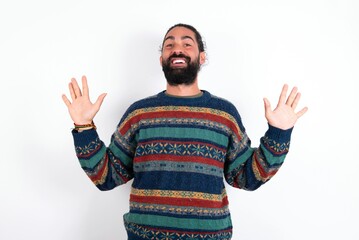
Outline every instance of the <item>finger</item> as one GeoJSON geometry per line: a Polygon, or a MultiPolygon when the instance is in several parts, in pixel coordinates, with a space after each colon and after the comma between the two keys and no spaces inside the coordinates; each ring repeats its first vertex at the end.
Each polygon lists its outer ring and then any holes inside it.
{"type": "Polygon", "coordinates": [[[89,90],[87,82],[87,80],[86,76],[82,76],[82,83],[83,95],[87,97],[89,97],[89,90]]]}
{"type": "Polygon", "coordinates": [[[284,84],[279,98],[278,105],[285,104],[286,97],[288,88],[288,85],[286,84],[284,84]]]}
{"type": "Polygon", "coordinates": [[[94,105],[95,105],[98,110],[101,106],[103,102],[105,97],[106,97],[107,93],[104,93],[100,95],[96,101],[94,105]]]}
{"type": "Polygon", "coordinates": [[[298,89],[296,88],[298,87],[292,87],[294,88],[290,91],[292,92],[290,93],[286,102],[287,105],[292,106],[293,103],[296,97],[298,89]]]}
{"type": "Polygon", "coordinates": [[[305,107],[302,109],[297,113],[296,114],[297,118],[299,118],[305,114],[308,110],[308,109],[309,108],[305,107]]]}
{"type": "Polygon", "coordinates": [[[76,98],[76,97],[72,83],[71,81],[68,85],[70,94],[72,100],[73,102],[76,98]]]}
{"type": "Polygon", "coordinates": [[[72,78],[71,81],[74,92],[76,97],[81,97],[82,95],[81,91],[77,82],[75,78],[72,78]]]}
{"type": "Polygon", "coordinates": [[[291,106],[293,110],[295,110],[298,104],[301,97],[301,94],[299,93],[297,93],[293,102],[291,106]]]}
{"type": "Polygon", "coordinates": [[[64,93],[62,96],[62,98],[65,104],[68,108],[71,106],[71,102],[69,100],[64,93]]]}

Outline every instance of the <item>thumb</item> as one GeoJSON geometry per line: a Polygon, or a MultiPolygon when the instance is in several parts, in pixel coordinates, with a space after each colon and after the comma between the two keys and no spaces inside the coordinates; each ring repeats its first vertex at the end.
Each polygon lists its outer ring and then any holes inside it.
{"type": "Polygon", "coordinates": [[[106,97],[107,93],[104,93],[100,95],[96,101],[94,105],[99,109],[101,106],[103,102],[105,97],[106,97]]]}
{"type": "Polygon", "coordinates": [[[271,111],[271,105],[268,99],[267,98],[263,98],[265,111],[266,113],[271,111]]]}

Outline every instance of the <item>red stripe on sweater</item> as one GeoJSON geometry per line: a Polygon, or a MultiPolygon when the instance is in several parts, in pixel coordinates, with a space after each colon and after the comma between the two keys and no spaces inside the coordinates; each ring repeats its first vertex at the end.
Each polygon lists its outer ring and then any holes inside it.
{"type": "MultiPolygon", "coordinates": [[[[107,176],[103,176],[105,173],[106,167],[109,167],[111,164],[112,169],[114,169],[119,177],[124,181],[122,182],[127,182],[130,180],[124,176],[117,171],[115,167],[114,167],[112,162],[110,160],[110,165],[108,165],[109,163],[108,155],[106,155],[105,158],[103,165],[102,163],[102,168],[100,169],[99,170],[96,175],[90,176],[90,179],[94,182],[98,181],[102,178],[107,176]]],[[[122,162],[119,162],[117,163],[121,165],[121,167],[125,168],[124,167],[121,163],[122,162]]],[[[107,172],[108,175],[110,170],[111,172],[111,168],[109,168],[107,172]]]]}
{"type": "Polygon", "coordinates": [[[210,158],[195,156],[181,156],[166,154],[155,154],[151,155],[148,155],[139,157],[135,157],[134,162],[135,163],[151,161],[163,161],[184,162],[195,162],[209,165],[214,166],[221,168],[223,168],[224,164],[225,163],[214,160],[210,158]]]}
{"type": "Polygon", "coordinates": [[[130,201],[139,203],[160,204],[166,205],[183,206],[201,207],[208,208],[223,208],[223,207],[228,205],[228,200],[227,196],[224,197],[221,202],[215,201],[197,199],[185,198],[160,197],[154,196],[139,196],[131,194],[130,197],[130,201]]]}
{"type": "Polygon", "coordinates": [[[108,162],[108,160],[107,155],[106,157],[103,164],[102,165],[101,169],[98,170],[96,175],[94,175],[90,176],[90,179],[94,182],[99,181],[102,177],[106,169],[108,162]]]}
{"type": "Polygon", "coordinates": [[[140,122],[140,120],[146,119],[167,118],[186,118],[201,119],[208,120],[224,124],[228,127],[236,134],[238,139],[240,140],[241,138],[238,132],[237,125],[232,121],[224,117],[223,117],[209,113],[192,112],[182,111],[159,111],[157,112],[152,112],[139,114],[128,120],[119,131],[123,135],[130,129],[132,124],[140,122]]]}
{"type": "Polygon", "coordinates": [[[103,145],[102,143],[100,144],[98,144],[98,146],[90,152],[87,154],[77,154],[77,157],[80,158],[87,158],[95,154],[103,145]]]}
{"type": "Polygon", "coordinates": [[[268,172],[264,170],[264,169],[259,160],[257,155],[254,155],[255,164],[256,164],[258,171],[261,177],[261,178],[266,180],[271,177],[274,176],[277,171],[277,170],[268,171],[268,172]]]}
{"type": "MultiPolygon", "coordinates": [[[[129,181],[130,179],[126,177],[118,171],[116,167],[114,165],[113,161],[110,161],[110,163],[112,167],[120,178],[125,182],[125,183],[129,181]]],[[[117,161],[116,165],[117,164],[119,164],[121,167],[122,168],[126,170],[127,171],[125,166],[124,165],[121,161],[117,161]]]]}
{"type": "Polygon", "coordinates": [[[243,168],[241,168],[237,173],[235,177],[234,178],[233,183],[233,187],[238,188],[240,188],[239,183],[239,177],[242,176],[243,172],[243,168]]]}

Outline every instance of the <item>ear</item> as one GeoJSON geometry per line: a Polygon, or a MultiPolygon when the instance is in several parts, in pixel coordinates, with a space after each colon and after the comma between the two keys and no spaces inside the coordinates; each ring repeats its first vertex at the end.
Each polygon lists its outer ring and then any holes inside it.
{"type": "Polygon", "coordinates": [[[160,59],[160,65],[162,66],[163,59],[161,55],[159,61],[160,59]]]}
{"type": "Polygon", "coordinates": [[[200,52],[200,63],[201,65],[205,63],[206,59],[206,53],[204,52],[200,52]]]}

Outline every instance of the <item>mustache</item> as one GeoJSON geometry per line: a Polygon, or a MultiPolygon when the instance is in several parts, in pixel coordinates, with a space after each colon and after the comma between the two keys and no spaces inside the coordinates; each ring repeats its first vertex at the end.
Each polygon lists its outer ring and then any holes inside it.
{"type": "Polygon", "coordinates": [[[182,54],[177,54],[176,53],[172,54],[170,57],[169,55],[168,61],[170,61],[174,58],[182,58],[186,59],[187,62],[190,62],[191,60],[191,58],[190,57],[185,55],[181,53],[182,54]]]}

